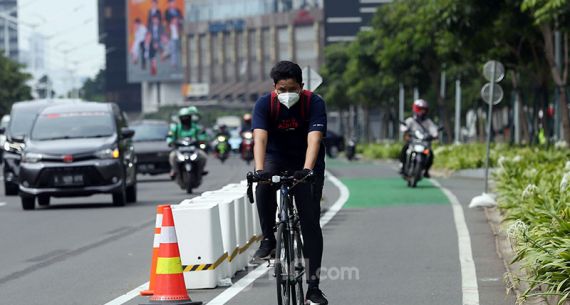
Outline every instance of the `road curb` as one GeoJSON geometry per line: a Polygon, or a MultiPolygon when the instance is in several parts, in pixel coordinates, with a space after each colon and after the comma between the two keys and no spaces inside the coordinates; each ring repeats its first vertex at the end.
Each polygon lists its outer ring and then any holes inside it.
{"type": "Polygon", "coordinates": [[[506,232],[501,225],[504,219],[501,214],[498,208],[494,207],[492,208],[483,208],[488,222],[495,237],[496,249],[497,254],[503,262],[506,271],[504,280],[507,287],[507,295],[510,291],[514,292],[517,299],[517,304],[526,305],[550,305],[544,297],[535,296],[524,300],[522,296],[529,286],[528,282],[522,279],[527,278],[527,274],[519,262],[511,263],[515,256],[515,252],[506,232]]]}

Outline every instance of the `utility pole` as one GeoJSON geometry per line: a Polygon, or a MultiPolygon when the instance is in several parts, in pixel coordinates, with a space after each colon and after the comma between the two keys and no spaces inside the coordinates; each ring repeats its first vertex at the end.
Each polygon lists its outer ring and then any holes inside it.
{"type": "Polygon", "coordinates": [[[461,80],[457,79],[455,84],[456,86],[455,90],[456,96],[455,103],[456,101],[455,110],[455,143],[458,144],[461,142],[460,139],[461,114],[461,80]]]}
{"type": "MultiPolygon", "coordinates": [[[[405,95],[405,91],[403,83],[400,83],[399,86],[399,118],[398,127],[400,124],[400,122],[404,121],[404,113],[405,95]]],[[[401,131],[399,133],[399,140],[402,141],[404,133],[401,131]]],[[[402,130],[399,128],[398,128],[398,130],[402,130]]]]}
{"type": "MultiPolygon", "coordinates": [[[[562,139],[561,128],[560,129],[561,122],[560,107],[563,102],[565,103],[565,101],[561,101],[560,91],[557,85],[555,92],[555,112],[554,123],[555,137],[555,141],[562,139]]],[[[562,52],[561,33],[558,29],[554,34],[555,50],[555,61],[557,69],[562,73],[562,52]]]]}

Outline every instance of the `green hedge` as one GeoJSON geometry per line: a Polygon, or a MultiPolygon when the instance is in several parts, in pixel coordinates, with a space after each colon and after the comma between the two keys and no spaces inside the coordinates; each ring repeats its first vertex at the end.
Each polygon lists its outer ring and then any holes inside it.
{"type": "Polygon", "coordinates": [[[567,150],[535,150],[527,149],[521,151],[521,157],[502,157],[498,162],[498,169],[495,176],[499,205],[505,217],[505,226],[516,253],[515,262],[520,262],[527,272],[529,278],[523,280],[530,282],[530,289],[524,293],[523,298],[535,295],[551,295],[558,296],[561,304],[570,297],[570,164],[568,160],[569,154],[567,150]],[[540,286],[547,287],[547,290],[538,290],[540,286]]]}

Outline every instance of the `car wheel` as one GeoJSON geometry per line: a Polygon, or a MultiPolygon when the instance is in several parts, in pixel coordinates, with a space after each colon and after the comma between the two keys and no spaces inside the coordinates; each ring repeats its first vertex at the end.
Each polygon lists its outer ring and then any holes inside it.
{"type": "Polygon", "coordinates": [[[38,204],[41,206],[49,206],[50,204],[50,197],[48,196],[39,196],[38,199],[38,204]]]}
{"type": "Polygon", "coordinates": [[[5,196],[13,196],[18,195],[19,189],[19,188],[18,184],[17,184],[10,182],[5,181],[4,184],[5,192],[5,196]]]}
{"type": "Polygon", "coordinates": [[[120,190],[112,194],[113,204],[115,206],[123,206],[126,204],[127,198],[126,191],[126,187],[123,185],[120,190]]]}
{"type": "Polygon", "coordinates": [[[35,197],[21,196],[21,201],[23,210],[31,210],[35,209],[35,197]]]}
{"type": "Polygon", "coordinates": [[[129,203],[135,203],[137,200],[137,184],[136,182],[132,185],[126,188],[126,201],[129,203]]]}

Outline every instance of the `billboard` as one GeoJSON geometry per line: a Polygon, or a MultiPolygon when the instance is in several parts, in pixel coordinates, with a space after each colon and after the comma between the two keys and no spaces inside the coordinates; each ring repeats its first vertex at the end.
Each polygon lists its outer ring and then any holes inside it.
{"type": "Polygon", "coordinates": [[[184,79],[184,71],[182,65],[182,42],[184,19],[184,0],[127,0],[127,10],[127,63],[128,81],[132,83],[162,81],[179,81],[184,79]]]}

